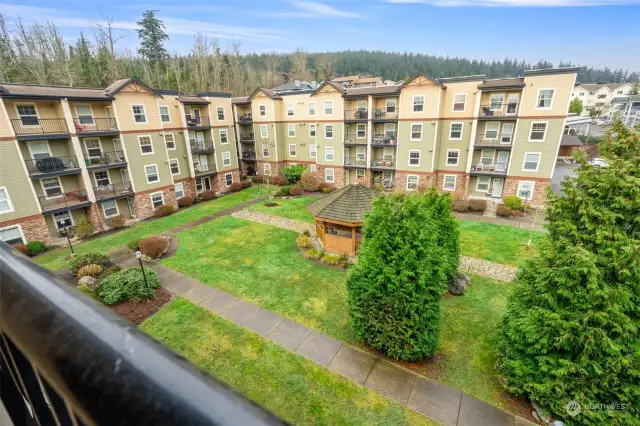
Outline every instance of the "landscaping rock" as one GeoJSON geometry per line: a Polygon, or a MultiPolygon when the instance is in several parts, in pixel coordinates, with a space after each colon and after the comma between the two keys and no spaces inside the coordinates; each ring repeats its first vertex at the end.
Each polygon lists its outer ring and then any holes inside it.
{"type": "Polygon", "coordinates": [[[487,204],[487,209],[484,211],[483,216],[487,218],[496,218],[497,203],[492,201],[488,201],[487,204]]]}
{"type": "Polygon", "coordinates": [[[451,294],[456,295],[463,295],[466,293],[466,289],[470,280],[469,276],[463,273],[459,272],[455,278],[448,284],[448,290],[451,294]]]}
{"type": "Polygon", "coordinates": [[[94,291],[97,287],[98,283],[97,279],[90,276],[83,276],[85,277],[81,277],[78,281],[78,285],[85,285],[90,289],[88,290],[94,291]]]}

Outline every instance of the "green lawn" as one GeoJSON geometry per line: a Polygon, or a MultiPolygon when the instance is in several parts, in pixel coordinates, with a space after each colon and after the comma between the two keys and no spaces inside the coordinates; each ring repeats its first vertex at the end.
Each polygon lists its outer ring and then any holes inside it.
{"type": "Polygon", "coordinates": [[[403,407],[368,389],[354,383],[265,339],[223,319],[183,299],[179,298],[141,324],[142,329],[172,349],[287,421],[299,425],[362,425],[435,425],[436,423],[403,407]]]}
{"type": "MultiPolygon", "coordinates": [[[[252,187],[240,192],[224,196],[218,199],[201,203],[190,208],[180,210],[172,215],[161,219],[144,221],[136,224],[122,231],[106,236],[97,238],[74,245],[75,253],[83,253],[91,251],[105,252],[123,245],[134,239],[144,238],[196,220],[202,217],[237,205],[255,198],[264,194],[264,190],[260,194],[258,187],[252,187]]],[[[56,249],[37,257],[35,261],[45,268],[52,270],[58,269],[66,264],[65,258],[69,253],[68,247],[56,249]]]]}
{"type": "Polygon", "coordinates": [[[249,207],[248,210],[268,214],[279,216],[314,224],[314,217],[308,210],[307,205],[312,202],[323,196],[324,195],[309,195],[293,198],[281,198],[275,199],[275,203],[279,204],[279,206],[273,207],[268,207],[261,203],[256,204],[249,207]]]}

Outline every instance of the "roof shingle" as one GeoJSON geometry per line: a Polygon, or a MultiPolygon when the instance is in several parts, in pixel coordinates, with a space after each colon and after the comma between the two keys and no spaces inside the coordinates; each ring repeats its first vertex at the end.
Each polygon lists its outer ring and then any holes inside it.
{"type": "Polygon", "coordinates": [[[309,209],[314,216],[318,218],[350,223],[363,223],[365,214],[371,210],[371,202],[374,195],[372,190],[356,183],[346,186],[315,201],[309,204],[309,209]]]}

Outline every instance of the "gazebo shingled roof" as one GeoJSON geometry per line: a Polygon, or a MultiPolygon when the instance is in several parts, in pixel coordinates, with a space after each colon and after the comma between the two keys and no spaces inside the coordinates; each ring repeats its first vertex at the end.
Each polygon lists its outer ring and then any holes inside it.
{"type": "Polygon", "coordinates": [[[349,223],[363,223],[365,214],[371,210],[371,202],[374,195],[372,190],[357,183],[354,183],[337,190],[309,204],[309,209],[316,218],[349,223]]]}

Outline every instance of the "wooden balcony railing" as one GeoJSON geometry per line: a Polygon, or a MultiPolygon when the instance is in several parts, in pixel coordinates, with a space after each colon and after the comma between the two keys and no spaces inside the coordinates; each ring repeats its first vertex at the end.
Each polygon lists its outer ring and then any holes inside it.
{"type": "Polygon", "coordinates": [[[79,189],[75,190],[69,191],[51,196],[42,196],[38,198],[43,211],[46,211],[64,207],[71,207],[75,205],[89,201],[86,191],[83,189],[79,189]]]}
{"type": "Polygon", "coordinates": [[[39,159],[29,159],[25,160],[26,167],[30,175],[62,172],[71,169],[79,169],[79,164],[75,155],[69,156],[51,157],[39,159]]]}
{"type": "Polygon", "coordinates": [[[191,128],[198,127],[210,127],[210,121],[209,117],[205,116],[193,117],[189,115],[186,116],[187,127],[191,128]]]}
{"type": "Polygon", "coordinates": [[[195,153],[214,152],[215,149],[212,143],[213,142],[199,141],[197,142],[190,142],[191,153],[195,153]]]}
{"type": "Polygon", "coordinates": [[[115,183],[112,184],[93,187],[94,192],[97,200],[99,200],[125,194],[129,194],[133,192],[132,187],[130,182],[126,181],[125,182],[115,183]]]}
{"type": "Polygon", "coordinates": [[[354,110],[345,110],[344,113],[344,119],[347,120],[367,120],[368,116],[368,110],[364,109],[356,109],[354,110]]]}
{"type": "Polygon", "coordinates": [[[108,132],[117,131],[116,119],[112,118],[96,118],[84,117],[80,118],[74,117],[73,119],[76,132],[79,133],[102,132],[108,132]]]}
{"type": "Polygon", "coordinates": [[[19,119],[10,119],[15,132],[17,136],[36,135],[41,135],[54,134],[69,133],[69,130],[65,120],[60,118],[48,119],[42,119],[35,117],[23,117],[19,119]]]}
{"type": "Polygon", "coordinates": [[[215,165],[198,165],[194,166],[196,175],[197,174],[201,174],[210,173],[216,172],[216,168],[215,165]]]}

